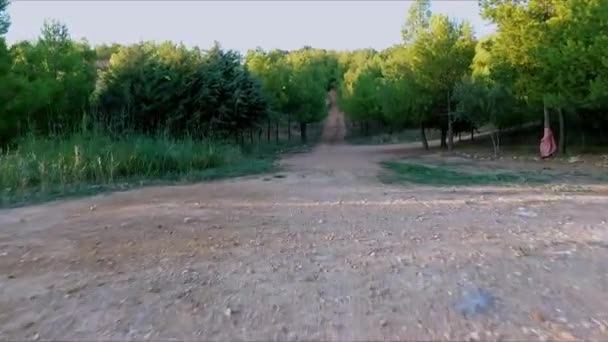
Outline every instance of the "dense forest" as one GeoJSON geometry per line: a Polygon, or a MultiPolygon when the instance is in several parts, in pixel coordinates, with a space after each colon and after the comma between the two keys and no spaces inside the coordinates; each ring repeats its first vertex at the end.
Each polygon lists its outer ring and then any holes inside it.
{"type": "Polygon", "coordinates": [[[166,42],[146,42],[125,46],[116,44],[96,46],[72,39],[66,26],[56,21],[46,21],[37,40],[18,42],[8,46],[3,37],[10,25],[6,0],[0,0],[0,141],[4,160],[0,186],[25,188],[43,183],[51,164],[58,170],[56,178],[67,184],[81,180],[110,181],[117,174],[127,176],[138,174],[143,165],[154,164],[154,176],[169,171],[181,171],[182,163],[189,169],[216,165],[206,160],[195,166],[186,152],[176,162],[173,152],[149,152],[151,160],[162,154],[162,162],[132,161],[140,149],[132,148],[123,162],[114,162],[119,152],[89,150],[71,141],[105,141],[104,147],[120,141],[121,147],[161,138],[168,145],[186,141],[190,144],[217,142],[243,146],[247,142],[270,140],[272,131],[278,142],[280,125],[287,133],[287,139],[292,140],[292,127],[298,127],[299,140],[307,141],[307,125],[323,120],[327,112],[326,94],[329,89],[338,90],[340,106],[352,122],[359,122],[363,128],[376,122],[392,131],[407,128],[419,130],[423,147],[428,148],[426,133],[429,128],[441,131],[441,145],[452,151],[455,133],[483,128],[490,132],[495,154],[500,150],[500,131],[543,120],[557,132],[560,153],[565,153],[567,141],[584,141],[587,133],[599,135],[608,125],[608,2],[601,0],[482,0],[479,7],[483,17],[496,25],[496,31],[487,37],[476,37],[470,24],[430,12],[430,0],[416,0],[409,9],[402,32],[402,43],[382,51],[362,50],[348,52],[328,51],[307,47],[294,51],[252,49],[245,56],[216,44],[207,50],[166,42]],[[54,164],[49,158],[67,158],[76,166],[86,151],[90,170],[80,173],[72,166],[74,177],[63,179],[63,166],[54,164]],[[32,145],[58,146],[67,141],[69,157],[50,153],[45,162],[30,156],[32,145]],[[108,172],[113,175],[100,177],[96,169],[107,163],[120,165],[108,172]]]}

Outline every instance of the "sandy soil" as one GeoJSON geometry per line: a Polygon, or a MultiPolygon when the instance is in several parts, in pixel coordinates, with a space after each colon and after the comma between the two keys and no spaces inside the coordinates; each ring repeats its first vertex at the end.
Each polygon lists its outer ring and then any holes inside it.
{"type": "Polygon", "coordinates": [[[603,192],[564,192],[547,187],[472,187],[446,188],[382,185],[377,178],[379,160],[422,153],[417,147],[406,145],[378,146],[351,146],[339,143],[344,135],[343,115],[333,107],[324,132],[326,142],[310,153],[291,155],[282,161],[286,171],[275,177],[268,175],[186,186],[156,187],[16,209],[0,211],[0,339],[135,340],[378,340],[382,339],[499,340],[608,340],[608,196],[603,192]],[[481,295],[471,297],[474,289],[481,289],[481,295]]]}

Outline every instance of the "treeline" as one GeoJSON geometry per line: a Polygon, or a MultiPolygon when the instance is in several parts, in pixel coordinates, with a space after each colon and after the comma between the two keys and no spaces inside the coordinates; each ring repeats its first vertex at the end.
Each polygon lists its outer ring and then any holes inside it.
{"type": "MultiPolygon", "coordinates": [[[[296,51],[252,50],[242,57],[238,52],[222,50],[218,44],[205,51],[171,43],[141,43],[128,46],[112,45],[92,47],[86,42],[71,39],[65,26],[56,22],[45,23],[40,38],[32,42],[20,42],[9,47],[0,37],[0,145],[12,144],[25,134],[53,136],[96,127],[114,135],[134,133],[179,138],[228,138],[243,142],[246,136],[270,139],[271,133],[278,138],[280,125],[290,139],[293,125],[298,124],[301,140],[307,140],[307,124],[321,121],[327,113],[326,94],[331,87],[338,91],[340,105],[352,121],[380,123],[389,129],[418,128],[423,144],[427,147],[426,130],[440,129],[442,146],[452,150],[454,134],[481,128],[490,131],[495,152],[499,150],[500,132],[506,129],[543,120],[557,132],[561,152],[565,151],[567,128],[578,127],[580,132],[601,132],[608,127],[608,56],[608,2],[601,0],[481,0],[480,9],[484,17],[496,24],[496,32],[480,39],[476,38],[470,24],[430,12],[430,0],[416,0],[411,6],[402,32],[403,43],[383,51],[365,50],[342,52],[305,48],[296,51]]],[[[0,36],[7,31],[6,0],[0,0],[0,36]]]]}
{"type": "MultiPolygon", "coordinates": [[[[279,125],[286,126],[291,140],[291,123],[299,123],[302,141],[307,141],[306,128],[308,124],[322,120],[327,112],[325,103],[327,92],[336,78],[335,58],[325,51],[307,48],[289,52],[277,51],[265,52],[260,50],[249,53],[245,58],[237,52],[223,50],[217,43],[207,51],[166,42],[160,43],[144,42],[127,46],[116,45],[92,47],[85,41],[76,41],[71,38],[65,25],[55,21],[45,22],[40,38],[32,42],[20,42],[8,47],[0,37],[0,146],[11,145],[25,135],[60,137],[95,128],[111,136],[138,135],[158,135],[179,139],[231,139],[243,143],[247,134],[252,141],[255,134],[260,140],[264,128],[270,141],[271,129],[278,141],[279,125]]],[[[4,14],[2,26],[4,35],[9,24],[4,14]]],[[[0,13],[5,13],[6,2],[0,2],[0,13]]]]}
{"type": "Polygon", "coordinates": [[[528,1],[484,0],[479,3],[483,17],[496,24],[497,30],[492,35],[476,40],[468,22],[456,22],[445,16],[432,14],[430,10],[430,0],[417,0],[411,6],[403,32],[403,44],[383,51],[363,50],[340,55],[340,65],[346,68],[340,88],[341,106],[352,120],[364,122],[375,121],[394,128],[415,127],[420,129],[422,143],[428,148],[424,131],[429,128],[441,129],[441,145],[452,150],[454,134],[483,126],[490,131],[495,154],[500,146],[500,131],[516,126],[542,120],[558,133],[559,151],[565,152],[568,127],[579,127],[580,139],[584,144],[585,132],[599,133],[608,128],[608,60],[605,53],[608,49],[608,2],[601,0],[532,0],[528,1]]]}

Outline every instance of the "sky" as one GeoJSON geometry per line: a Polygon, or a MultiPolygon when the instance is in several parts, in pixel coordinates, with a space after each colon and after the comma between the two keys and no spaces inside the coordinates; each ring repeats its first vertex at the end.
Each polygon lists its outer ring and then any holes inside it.
{"type": "MultiPolygon", "coordinates": [[[[222,47],[243,52],[260,47],[267,49],[278,48],[288,50],[297,49],[306,45],[318,48],[345,50],[364,48],[384,49],[400,42],[400,33],[411,1],[289,1],[142,1],[91,1],[13,0],[8,9],[12,24],[6,37],[9,43],[36,38],[45,19],[50,17],[66,24],[73,38],[86,38],[91,44],[112,43],[130,44],[145,40],[182,42],[189,46],[210,47],[214,41],[219,41],[222,47]]],[[[477,0],[433,0],[432,12],[445,14],[460,20],[467,19],[472,23],[479,37],[491,32],[492,28],[480,18],[477,0]]]]}

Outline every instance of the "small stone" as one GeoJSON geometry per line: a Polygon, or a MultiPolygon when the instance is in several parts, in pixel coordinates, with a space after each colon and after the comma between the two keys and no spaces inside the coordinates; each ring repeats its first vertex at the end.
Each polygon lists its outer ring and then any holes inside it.
{"type": "Polygon", "coordinates": [[[233,312],[230,308],[226,308],[224,312],[224,315],[229,317],[231,316],[233,312]]]}
{"type": "Polygon", "coordinates": [[[153,286],[148,289],[148,292],[157,294],[161,292],[161,291],[160,287],[156,286],[153,286]]]}
{"type": "Polygon", "coordinates": [[[558,340],[563,341],[568,341],[568,342],[572,341],[576,341],[576,338],[570,333],[566,331],[562,331],[558,334],[557,338],[558,340]]]}
{"type": "Polygon", "coordinates": [[[384,320],[380,320],[380,322],[379,322],[382,327],[386,327],[388,324],[388,322],[387,321],[383,319],[384,320]]]}
{"type": "Polygon", "coordinates": [[[93,205],[89,207],[90,212],[91,211],[95,211],[96,209],[96,205],[93,205]]]}
{"type": "Polygon", "coordinates": [[[126,228],[128,225],[128,223],[126,222],[124,222],[120,224],[121,228],[126,228]]]}
{"type": "Polygon", "coordinates": [[[545,318],[543,314],[538,310],[533,310],[531,314],[531,318],[535,321],[539,323],[541,323],[545,322],[545,318]]]}
{"type": "Polygon", "coordinates": [[[303,281],[308,282],[314,282],[316,279],[317,278],[313,275],[308,275],[303,278],[303,281]]]}
{"type": "Polygon", "coordinates": [[[82,290],[88,286],[85,283],[84,285],[80,285],[70,288],[66,290],[66,294],[70,295],[73,294],[74,294],[82,290]]]}
{"type": "Polygon", "coordinates": [[[517,212],[515,213],[519,216],[529,218],[534,218],[538,216],[538,215],[536,212],[522,208],[518,208],[517,212]]]}
{"type": "Polygon", "coordinates": [[[185,217],[183,220],[184,223],[187,224],[188,224],[194,221],[194,219],[190,217],[185,217]]]}
{"type": "Polygon", "coordinates": [[[479,341],[480,339],[479,333],[477,332],[471,332],[468,337],[468,341],[479,341]]]}
{"type": "Polygon", "coordinates": [[[37,332],[36,334],[31,338],[35,341],[39,340],[40,336],[37,332]]]}
{"type": "Polygon", "coordinates": [[[34,326],[35,324],[36,323],[31,321],[26,323],[25,323],[22,328],[24,329],[28,329],[34,326]]]}

